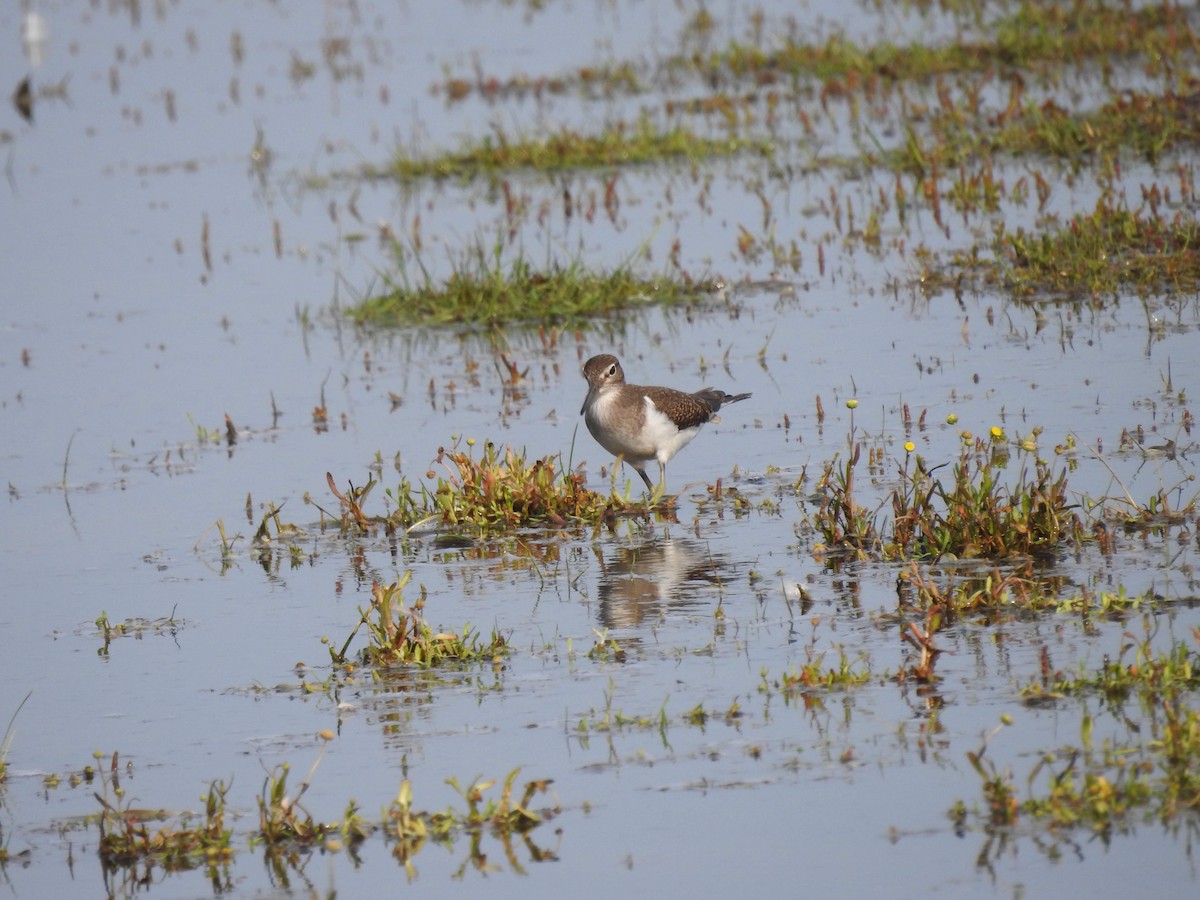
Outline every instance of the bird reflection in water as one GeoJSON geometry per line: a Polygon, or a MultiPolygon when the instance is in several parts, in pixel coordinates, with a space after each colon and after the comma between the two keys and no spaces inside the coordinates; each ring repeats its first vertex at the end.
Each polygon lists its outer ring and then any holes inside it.
{"type": "Polygon", "coordinates": [[[635,545],[615,547],[606,551],[596,550],[601,565],[599,622],[602,629],[622,629],[660,620],[670,611],[686,611],[701,604],[700,589],[706,585],[718,585],[727,581],[729,562],[723,556],[712,553],[705,545],[685,540],[665,538],[635,545]]]}

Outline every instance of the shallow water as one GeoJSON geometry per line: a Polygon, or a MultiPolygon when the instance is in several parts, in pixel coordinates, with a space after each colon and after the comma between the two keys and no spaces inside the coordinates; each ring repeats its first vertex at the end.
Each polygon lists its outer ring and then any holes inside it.
{"type": "MultiPolygon", "coordinates": [[[[1065,613],[943,631],[936,689],[889,681],[908,659],[895,622],[897,565],[823,565],[805,528],[815,508],[792,486],[859,437],[900,459],[906,438],[929,460],[954,459],[962,430],[1027,435],[1041,425],[1044,451],[1074,433],[1081,449],[1070,485],[1082,497],[1148,496],[1195,473],[1189,455],[1115,454],[1123,428],[1186,447],[1186,393],[1198,380],[1195,298],[1162,297],[1107,305],[1020,307],[999,296],[922,296],[905,281],[916,265],[889,240],[874,253],[846,238],[832,208],[860,210],[892,179],[770,174],[751,159],[620,173],[618,215],[566,213],[561,198],[604,194],[600,175],[512,175],[531,211],[504,250],[607,269],[644,249],[655,267],[679,240],[683,269],[726,279],[724,302],[630,314],[545,343],[529,329],[482,335],[430,329],[356,331],[337,311],[378,284],[390,261],[379,235],[421,236],[421,261],[443,276],[463,248],[506,233],[505,206],[485,184],[363,182],[358,166],[383,164],[394,147],[453,147],[463,136],[595,123],[699,92],[696,85],[655,84],[650,95],[589,101],[575,94],[453,104],[432,88],[450,76],[543,74],[630,57],[652,70],[664,40],[674,48],[689,11],[641,4],[328,4],[303,11],[250,0],[209,5],[40,3],[51,37],[34,86],[66,86],[37,99],[32,124],[5,106],[0,309],[0,457],[10,496],[0,533],[5,589],[0,632],[6,651],[0,718],[33,693],[17,718],[0,805],[10,861],[2,873],[15,896],[134,894],[139,886],[100,869],[94,831],[69,826],[97,809],[93,784],[67,782],[101,751],[132,763],[121,784],[138,807],[192,810],[212,779],[231,780],[237,851],[227,884],[237,895],[376,894],[407,877],[378,836],[351,855],[318,851],[273,874],[246,845],[265,772],[286,761],[299,780],[320,754],[322,728],[336,732],[303,800],[319,822],[340,818],[352,797],[372,819],[409,777],[418,809],[463,807],[445,779],[554,779],[535,804],[562,811],[511,848],[485,835],[486,875],[464,839],[416,855],[417,883],[438,892],[606,894],[623,880],[638,893],[808,889],[812,894],[1046,893],[1066,882],[1104,895],[1130,894],[1151,870],[1165,894],[1195,891],[1190,831],[1141,823],[1131,835],[956,832],[946,813],[957,800],[980,803],[980,780],[965,758],[1006,712],[1016,719],[987,748],[1022,781],[1044,750],[1078,743],[1082,716],[1095,716],[1097,736],[1135,744],[1131,723],[1096,701],[1034,709],[1021,704],[1019,688],[1037,677],[1044,647],[1059,668],[1096,667],[1143,619],[1083,624],[1065,613]],[[597,488],[610,461],[581,427],[582,360],[616,351],[632,380],[752,392],[667,467],[678,518],[445,547],[431,534],[352,541],[324,532],[304,495],[335,508],[324,481],[421,480],[454,436],[499,442],[584,465],[597,488]],[[502,666],[374,683],[368,675],[306,694],[330,676],[324,637],[341,646],[376,580],[392,581],[411,568],[435,626],[505,631],[515,651],[502,666]],[[840,652],[872,672],[868,685],[805,698],[762,687],[819,653],[832,665],[840,652]],[[252,554],[248,542],[269,502],[308,531],[297,549],[252,554]],[[794,271],[737,251],[740,228],[801,248],[794,271]],[[162,632],[104,642],[93,622],[103,611],[111,621],[174,619],[162,632]],[[718,477],[752,501],[748,513],[707,497],[718,477]],[[213,524],[244,535],[226,566],[213,524]],[[625,651],[623,661],[587,653],[605,633],[625,651]],[[507,384],[500,350],[529,371],[521,385],[507,384]],[[927,422],[905,430],[903,406],[927,422]]],[[[1156,645],[1184,639],[1194,624],[1194,538],[1120,535],[1115,556],[1066,551],[1053,567],[1065,590],[1156,592],[1167,601],[1152,618],[1156,645]]],[[[918,209],[884,233],[942,248],[966,239],[978,223],[950,218],[949,236],[918,209]]],[[[809,8],[801,24],[893,33],[908,16],[809,8]]],[[[195,896],[214,889],[202,873],[154,874],[156,896],[195,896]]],[[[1089,209],[1095,195],[1063,178],[1050,202],[1056,210],[1089,209]]],[[[833,109],[816,144],[830,152],[854,147],[833,109]]],[[[0,53],[0,85],[14,85],[32,69],[17,52],[0,53]]],[[[750,29],[747,8],[731,3],[718,17],[734,33],[750,29]]],[[[6,7],[0,29],[15,48],[20,17],[6,7]]],[[[885,470],[865,490],[882,497],[896,474],[885,470]]],[[[1155,174],[1132,163],[1124,175],[1131,188],[1155,174]]]]}

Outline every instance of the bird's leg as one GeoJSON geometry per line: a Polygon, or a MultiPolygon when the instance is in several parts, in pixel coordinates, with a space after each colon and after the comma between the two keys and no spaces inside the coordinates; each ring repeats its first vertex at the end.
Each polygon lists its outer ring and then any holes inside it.
{"type": "Polygon", "coordinates": [[[648,491],[652,493],[654,492],[655,488],[651,482],[643,467],[636,465],[635,469],[641,477],[645,484],[648,491]]]}
{"type": "MultiPolygon", "coordinates": [[[[659,480],[657,485],[650,489],[651,493],[650,501],[651,505],[657,505],[664,497],[666,493],[665,470],[665,464],[659,461],[659,480]]],[[[649,488],[649,481],[647,478],[647,484],[649,488]]]]}

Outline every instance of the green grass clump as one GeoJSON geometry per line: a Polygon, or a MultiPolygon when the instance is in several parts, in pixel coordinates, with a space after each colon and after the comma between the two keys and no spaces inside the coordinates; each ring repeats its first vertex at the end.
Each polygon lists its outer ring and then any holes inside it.
{"type": "MultiPolygon", "coordinates": [[[[928,291],[961,290],[966,282],[984,290],[1004,290],[1017,301],[1105,301],[1117,299],[1123,291],[1143,296],[1154,294],[1185,294],[1200,291],[1200,222],[1192,211],[1171,201],[1170,192],[1156,185],[1143,189],[1143,203],[1134,209],[1104,193],[1092,212],[1076,214],[1064,222],[1054,219],[1035,229],[1010,229],[1000,221],[991,240],[954,253],[945,265],[927,253],[922,259],[921,282],[928,291]]],[[[1185,181],[1181,195],[1190,193],[1185,181]]]]}
{"type": "Polygon", "coordinates": [[[1019,297],[1054,295],[1069,297],[1111,295],[1123,287],[1140,291],[1167,290],[1193,292],[1200,286],[1200,227],[1195,216],[1181,212],[1170,216],[1145,209],[1130,210],[1102,200],[1092,213],[1075,215],[1062,227],[1050,233],[1032,234],[1018,228],[1014,233],[1002,227],[996,239],[998,254],[1004,260],[1003,277],[1010,290],[1019,297]]]}
{"type": "MultiPolygon", "coordinates": [[[[486,830],[502,843],[506,856],[519,871],[511,841],[519,836],[536,861],[555,860],[554,853],[537,848],[530,839],[530,832],[559,812],[558,806],[537,810],[530,806],[535,794],[547,792],[553,781],[544,779],[526,782],[521,798],[514,798],[514,784],[521,769],[513,769],[505,779],[500,798],[484,800],[484,794],[497,782],[476,779],[464,789],[454,777],[445,780],[467,804],[466,811],[425,812],[413,809],[412,782],[404,779],[395,799],[384,811],[382,826],[395,858],[404,866],[410,882],[417,876],[413,859],[430,839],[448,845],[457,834],[466,833],[471,839],[469,862],[481,870],[487,867],[487,857],[480,849],[480,840],[486,830]]],[[[465,861],[460,876],[467,865],[465,861]]]]}
{"type": "MultiPolygon", "coordinates": [[[[1148,639],[1140,644],[1134,661],[1108,663],[1095,675],[1071,679],[1052,672],[1044,651],[1042,681],[1032,687],[1039,706],[1062,698],[1064,693],[1099,692],[1118,707],[1128,695],[1135,694],[1147,716],[1138,727],[1147,737],[1131,744],[1107,739],[1096,745],[1093,716],[1085,714],[1081,720],[1079,745],[1044,753],[1027,777],[1029,796],[1019,801],[1012,772],[984,759],[990,733],[979,751],[967,756],[981,778],[986,811],[976,810],[985,827],[1012,827],[1023,816],[1056,833],[1081,828],[1103,837],[1131,832],[1138,823],[1155,821],[1168,824],[1187,816],[1193,823],[1200,812],[1200,772],[1194,764],[1200,753],[1200,714],[1191,706],[1197,684],[1197,657],[1180,643],[1165,654],[1152,654],[1148,639]]],[[[951,817],[964,826],[970,812],[961,800],[951,811],[951,817]]],[[[1193,629],[1193,637],[1200,641],[1200,630],[1193,629]]]]}
{"type": "Polygon", "coordinates": [[[557,457],[552,455],[530,462],[523,453],[507,446],[503,450],[486,441],[478,457],[474,452],[475,440],[467,439],[465,451],[456,445],[449,450],[439,450],[439,459],[449,473],[439,480],[430,498],[433,513],[444,526],[454,528],[470,525],[484,531],[504,530],[535,524],[565,525],[569,521],[597,521],[620,501],[584,487],[584,476],[577,472],[558,473],[557,457]]]}
{"type": "Polygon", "coordinates": [[[188,870],[204,865],[211,867],[228,862],[232,857],[232,829],[226,827],[224,817],[228,786],[220,781],[212,782],[204,799],[205,809],[202,823],[193,826],[187,813],[177,817],[177,821],[152,831],[146,822],[169,817],[163,810],[137,809],[126,799],[119,782],[117,754],[113,753],[109,769],[99,768],[102,792],[94,793],[102,811],[94,818],[101,834],[97,849],[104,868],[127,867],[138,864],[157,865],[168,871],[188,870]]]}
{"type": "MultiPolygon", "coordinates": [[[[522,452],[507,445],[502,449],[490,441],[483,443],[482,452],[476,455],[477,440],[454,437],[451,449],[440,448],[435,461],[446,470],[433,487],[422,484],[415,486],[404,477],[396,488],[386,491],[392,510],[386,515],[369,514],[363,506],[377,483],[372,476],[365,486],[339,489],[332,475],[327,473],[326,483],[339,502],[339,511],[324,510],[306,493],[305,502],[320,509],[323,522],[336,522],[342,535],[364,535],[382,531],[390,536],[406,529],[472,531],[481,536],[528,527],[595,524],[616,514],[646,509],[645,504],[612,494],[608,497],[586,487],[583,473],[565,471],[560,455],[554,453],[532,461],[522,452]]],[[[274,507],[264,519],[263,530],[277,517],[274,507]]],[[[431,469],[427,474],[432,479],[436,472],[431,469]]]]}
{"type": "MultiPolygon", "coordinates": [[[[1035,704],[1047,698],[1057,699],[1070,694],[1100,693],[1110,705],[1119,706],[1134,693],[1152,706],[1183,692],[1193,693],[1200,689],[1200,653],[1177,641],[1166,653],[1155,653],[1148,640],[1124,642],[1115,660],[1106,660],[1095,673],[1087,673],[1081,663],[1079,673],[1073,676],[1054,669],[1049,663],[1048,652],[1043,653],[1042,671],[1039,678],[1028,683],[1022,690],[1022,696],[1035,704]]],[[[1193,636],[1200,643],[1200,629],[1193,628],[1193,636]]]]}
{"type": "Polygon", "coordinates": [[[877,43],[863,46],[837,34],[822,44],[808,44],[789,39],[774,49],[758,44],[733,43],[711,54],[672,59],[672,68],[697,68],[710,73],[726,72],[764,84],[784,76],[804,75],[849,85],[872,79],[895,81],[925,79],[957,73],[1045,68],[1141,53],[1157,64],[1176,59],[1197,43],[1189,24],[1186,7],[1170,4],[1151,5],[1134,10],[1125,5],[1086,0],[1065,4],[1037,2],[1022,2],[1011,15],[1002,16],[986,26],[986,37],[975,41],[963,39],[939,45],[877,43]]]}
{"type": "Polygon", "coordinates": [[[411,569],[399,580],[389,585],[373,584],[371,607],[359,610],[360,619],[339,651],[329,647],[334,664],[346,664],[349,645],[363,623],[368,626],[370,642],[361,653],[361,662],[378,668],[401,665],[408,665],[426,668],[449,663],[466,663],[495,660],[507,654],[509,650],[506,638],[495,629],[485,643],[469,625],[464,626],[461,633],[436,631],[429,625],[424,616],[426,596],[424,588],[416,602],[406,606],[402,591],[411,579],[411,569]]]}
{"type": "Polygon", "coordinates": [[[654,304],[673,304],[696,299],[703,287],[670,278],[641,278],[625,267],[608,272],[591,272],[578,263],[539,270],[522,257],[505,266],[497,254],[489,261],[482,251],[469,255],[444,282],[435,282],[427,273],[420,279],[411,279],[404,268],[402,251],[396,247],[398,274],[386,276],[386,290],[350,308],[349,314],[356,323],[389,326],[469,324],[474,323],[493,324],[550,320],[582,323],[585,319],[654,304]]]}
{"type": "Polygon", "coordinates": [[[1031,470],[1023,466],[1013,484],[1002,484],[996,456],[964,452],[954,466],[948,484],[931,477],[928,472],[915,473],[904,489],[893,492],[894,534],[893,546],[905,548],[906,555],[924,558],[980,558],[997,559],[1053,553],[1064,539],[1082,533],[1082,523],[1068,499],[1065,471],[1056,475],[1049,466],[1037,460],[1031,470]]]}
{"type": "Polygon", "coordinates": [[[765,667],[760,673],[761,682],[758,687],[759,692],[769,695],[778,690],[789,703],[794,698],[819,689],[826,690],[858,686],[869,682],[871,678],[869,661],[864,653],[852,661],[840,645],[837,649],[839,660],[837,667],[824,665],[825,652],[817,653],[803,665],[798,666],[794,663],[777,678],[770,678],[765,667]]]}
{"type": "MultiPolygon", "coordinates": [[[[502,843],[506,856],[519,871],[511,841],[519,836],[535,861],[554,860],[553,852],[540,849],[530,839],[531,832],[560,811],[557,806],[535,809],[532,804],[535,795],[549,792],[551,779],[528,781],[519,796],[514,787],[520,769],[513,769],[505,779],[498,799],[485,799],[485,794],[496,782],[477,778],[464,788],[453,777],[445,780],[465,802],[466,808],[427,813],[413,808],[411,782],[405,779],[396,798],[383,812],[381,821],[362,817],[358,804],[350,800],[341,821],[317,822],[301,803],[325,754],[323,747],[301,784],[289,789],[290,765],[283,762],[267,774],[257,800],[259,819],[249,838],[250,848],[264,847],[264,861],[277,878],[285,880],[287,871],[315,849],[336,853],[349,844],[350,852],[380,829],[411,877],[416,875],[412,859],[430,837],[449,848],[460,835],[470,836],[468,863],[482,870],[488,865],[481,841],[486,831],[502,843]]],[[[106,874],[117,869],[130,869],[143,884],[149,884],[154,867],[177,872],[205,865],[211,880],[221,894],[233,890],[228,867],[232,857],[232,830],[224,826],[227,785],[213,781],[206,797],[203,824],[192,828],[185,813],[178,823],[152,831],[144,824],[147,820],[172,818],[160,810],[134,809],[124,798],[114,753],[110,771],[99,771],[104,795],[96,794],[103,810],[93,819],[100,827],[99,855],[106,874]]],[[[321,739],[333,740],[333,732],[321,732],[321,739]]]]}
{"type": "Polygon", "coordinates": [[[300,801],[310,785],[314,774],[324,754],[323,749],[313,765],[307,777],[293,795],[288,794],[287,781],[290,770],[290,765],[285,762],[266,775],[263,788],[257,799],[259,811],[259,827],[251,839],[251,845],[263,844],[269,848],[277,848],[284,845],[304,847],[312,846],[337,829],[337,827],[315,822],[300,801]]]}
{"type": "Polygon", "coordinates": [[[936,477],[921,457],[908,454],[899,470],[901,485],[891,493],[891,522],[880,523],[880,507],[867,507],[856,498],[855,481],[861,446],[856,443],[846,462],[830,461],[818,484],[822,503],[812,521],[824,541],[817,551],[889,559],[938,559],[979,558],[996,560],[1045,555],[1054,552],[1063,541],[1083,534],[1083,524],[1067,496],[1066,476],[1036,458],[1036,440],[1017,441],[1010,449],[1000,429],[994,429],[991,442],[968,438],[949,478],[936,477]],[[1015,480],[1001,479],[1012,450],[1034,457],[1032,467],[1022,466],[1015,480]]]}
{"type": "Polygon", "coordinates": [[[1066,161],[1076,166],[1089,155],[1111,156],[1125,148],[1153,162],[1171,148],[1194,146],[1200,139],[1200,122],[1196,117],[1192,97],[1170,91],[1160,94],[1130,91],[1090,112],[1082,113],[1072,112],[1052,101],[1025,104],[1019,113],[1013,116],[1008,125],[985,138],[987,142],[976,149],[990,146],[1012,154],[1037,153],[1066,161]]]}
{"type": "Polygon", "coordinates": [[[703,137],[681,126],[661,130],[644,115],[633,124],[617,123],[592,136],[566,129],[542,138],[511,140],[502,133],[465,147],[456,153],[420,158],[398,153],[383,174],[402,180],[425,178],[468,178],[525,169],[547,172],[635,165],[675,160],[696,161],[735,154],[749,148],[769,153],[770,145],[732,138],[713,139],[703,137]]]}

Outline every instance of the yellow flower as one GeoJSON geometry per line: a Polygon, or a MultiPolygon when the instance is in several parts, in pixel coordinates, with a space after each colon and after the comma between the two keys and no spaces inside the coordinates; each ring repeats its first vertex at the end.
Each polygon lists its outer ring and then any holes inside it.
{"type": "Polygon", "coordinates": [[[853,410],[859,405],[857,399],[851,399],[846,401],[846,408],[853,410]]]}
{"type": "Polygon", "coordinates": [[[955,425],[958,420],[958,416],[952,413],[947,416],[946,422],[950,425],[955,425]]]}
{"type": "Polygon", "coordinates": [[[1002,428],[998,426],[993,426],[991,429],[991,435],[994,440],[1000,440],[1004,438],[1004,432],[1002,428]]]}
{"type": "Polygon", "coordinates": [[[905,441],[904,448],[907,453],[913,452],[915,448],[915,444],[911,441],[905,441]]]}

